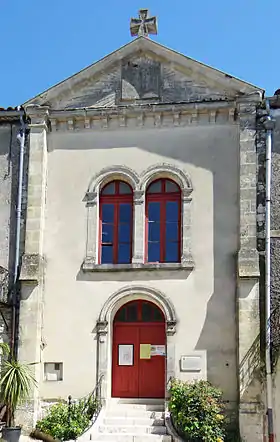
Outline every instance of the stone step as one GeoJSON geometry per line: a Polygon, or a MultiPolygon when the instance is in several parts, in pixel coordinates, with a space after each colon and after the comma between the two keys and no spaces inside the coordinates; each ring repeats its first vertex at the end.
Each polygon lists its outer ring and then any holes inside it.
{"type": "Polygon", "coordinates": [[[116,409],[119,410],[128,410],[132,409],[136,410],[157,411],[164,411],[165,407],[164,408],[164,403],[149,404],[129,403],[116,403],[112,402],[107,405],[106,409],[108,410],[112,410],[116,409]]]}
{"type": "Polygon", "coordinates": [[[105,433],[101,433],[99,434],[94,436],[94,440],[93,438],[92,441],[86,441],[89,442],[100,442],[98,441],[107,442],[172,442],[172,440],[171,436],[167,435],[139,434],[141,435],[129,434],[118,434],[110,433],[112,434],[105,433]]]}
{"type": "Polygon", "coordinates": [[[113,425],[100,425],[99,428],[99,433],[103,433],[128,434],[132,434],[136,435],[140,434],[144,435],[145,434],[153,434],[162,435],[166,434],[166,427],[164,426],[158,426],[136,425],[119,425],[121,426],[113,425]]]}
{"type": "Polygon", "coordinates": [[[122,409],[118,408],[110,408],[112,409],[107,409],[105,415],[107,417],[114,417],[125,418],[123,417],[132,418],[146,418],[157,419],[164,418],[164,411],[155,411],[143,409],[123,408],[122,409]]]}
{"type": "Polygon", "coordinates": [[[160,404],[160,405],[164,404],[164,399],[150,398],[110,398],[108,402],[108,404],[138,404],[151,405],[160,404]]]}
{"type": "MultiPolygon", "coordinates": [[[[117,426],[121,425],[125,426],[126,425],[137,425],[156,426],[164,426],[164,419],[162,416],[157,418],[155,417],[136,417],[138,416],[130,417],[107,417],[105,416],[103,424],[106,425],[117,425],[117,426]]],[[[162,415],[162,413],[159,414],[162,415]]]]}

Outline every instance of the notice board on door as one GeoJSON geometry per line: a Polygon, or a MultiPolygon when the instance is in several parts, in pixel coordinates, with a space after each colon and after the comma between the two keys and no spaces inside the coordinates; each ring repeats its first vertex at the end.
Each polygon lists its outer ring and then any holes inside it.
{"type": "Polygon", "coordinates": [[[166,349],[165,345],[151,345],[151,356],[165,356],[166,354],[166,349]]]}
{"type": "Polygon", "coordinates": [[[140,359],[150,359],[151,357],[151,344],[140,344],[140,359]]]}
{"type": "Polygon", "coordinates": [[[121,366],[133,366],[133,351],[134,345],[132,344],[119,344],[118,347],[118,365],[121,366]]]}

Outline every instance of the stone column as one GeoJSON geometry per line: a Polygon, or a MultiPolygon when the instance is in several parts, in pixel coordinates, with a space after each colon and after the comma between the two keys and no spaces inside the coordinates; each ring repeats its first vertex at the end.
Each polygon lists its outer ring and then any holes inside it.
{"type": "Polygon", "coordinates": [[[166,352],[166,384],[167,388],[169,383],[171,379],[175,377],[175,367],[176,363],[175,358],[175,341],[174,336],[176,332],[176,321],[171,321],[171,320],[166,322],[166,347],[167,345],[166,352]]]}
{"type": "MultiPolygon", "coordinates": [[[[43,241],[45,209],[47,170],[47,118],[48,112],[46,108],[29,109],[28,115],[31,119],[29,145],[29,165],[26,228],[25,246],[20,277],[21,283],[21,294],[19,328],[19,360],[29,363],[37,363],[32,368],[37,381],[40,382],[42,369],[41,360],[41,351],[43,347],[42,331],[44,262],[43,253],[43,241]]],[[[18,411],[17,422],[24,425],[25,429],[33,428],[37,418],[37,413],[39,405],[38,389],[35,387],[31,392],[30,401],[18,411]]]]}
{"type": "Polygon", "coordinates": [[[144,195],[144,191],[134,190],[134,216],[133,249],[132,264],[142,264],[144,261],[144,253],[145,231],[145,208],[144,195]]]}
{"type": "Polygon", "coordinates": [[[87,195],[87,201],[86,205],[87,209],[87,229],[86,252],[86,256],[83,263],[83,269],[89,269],[94,267],[98,262],[98,252],[97,248],[98,240],[98,230],[99,226],[98,219],[98,197],[97,193],[89,192],[87,195]]]}
{"type": "Polygon", "coordinates": [[[256,142],[255,138],[256,128],[256,110],[257,100],[252,97],[239,103],[240,127],[240,247],[238,257],[238,293],[237,306],[239,339],[238,339],[239,373],[239,419],[240,431],[242,440],[252,440],[261,442],[263,438],[263,405],[261,400],[262,388],[259,380],[260,362],[260,326],[259,303],[259,259],[257,250],[256,231],[257,164],[256,142]]]}
{"type": "Polygon", "coordinates": [[[108,373],[108,321],[97,321],[96,329],[97,333],[97,365],[96,380],[96,384],[101,381],[101,388],[102,402],[104,403],[108,399],[107,395],[108,391],[108,377],[107,379],[108,373]]]}
{"type": "Polygon", "coordinates": [[[193,260],[191,246],[191,205],[192,199],[190,196],[190,189],[184,189],[182,197],[182,246],[181,261],[183,266],[186,267],[193,268],[194,265],[193,260]]]}

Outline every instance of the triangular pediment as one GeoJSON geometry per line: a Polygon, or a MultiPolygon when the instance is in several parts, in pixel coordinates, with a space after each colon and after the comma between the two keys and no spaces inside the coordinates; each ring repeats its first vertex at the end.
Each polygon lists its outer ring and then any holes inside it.
{"type": "Polygon", "coordinates": [[[145,37],[140,37],[71,77],[54,86],[25,103],[26,104],[47,105],[54,109],[93,108],[106,108],[129,104],[156,103],[168,103],[191,102],[205,100],[215,100],[231,98],[263,91],[262,89],[217,70],[167,48],[145,37]]]}

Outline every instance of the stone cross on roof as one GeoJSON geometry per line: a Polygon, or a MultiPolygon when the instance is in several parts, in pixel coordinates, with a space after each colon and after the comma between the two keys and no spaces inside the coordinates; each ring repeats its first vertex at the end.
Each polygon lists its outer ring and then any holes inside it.
{"type": "Polygon", "coordinates": [[[157,34],[157,18],[155,17],[151,17],[147,16],[149,15],[148,9],[140,9],[139,12],[139,18],[131,18],[130,24],[130,28],[131,36],[143,36],[148,37],[150,33],[151,34],[157,34]]]}

